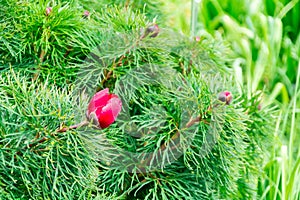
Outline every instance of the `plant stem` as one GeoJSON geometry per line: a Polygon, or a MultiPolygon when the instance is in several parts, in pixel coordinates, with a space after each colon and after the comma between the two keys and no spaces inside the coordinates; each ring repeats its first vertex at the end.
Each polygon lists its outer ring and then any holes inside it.
{"type": "MultiPolygon", "coordinates": [[[[184,128],[188,128],[197,123],[198,121],[199,123],[202,119],[202,115],[201,114],[195,118],[191,118],[187,123],[184,128]]],[[[173,135],[170,140],[174,142],[171,142],[176,145],[170,148],[173,150],[180,142],[179,140],[180,138],[180,132],[179,129],[176,133],[176,134],[173,135]]],[[[162,151],[163,151],[167,148],[167,144],[165,143],[160,146],[159,155],[160,156],[162,155],[162,151]]],[[[147,159],[145,163],[147,163],[149,165],[151,161],[155,155],[154,153],[149,157],[151,158],[147,159]]]]}
{"type": "Polygon", "coordinates": [[[295,5],[300,1],[298,0],[293,0],[291,1],[283,7],[280,11],[277,16],[280,20],[281,19],[285,16],[286,16],[286,15],[289,11],[295,7],[295,5]]]}
{"type": "Polygon", "coordinates": [[[44,49],[43,51],[42,49],[39,57],[40,61],[41,64],[44,60],[45,54],[45,53],[44,49]]]}
{"type": "Polygon", "coordinates": [[[43,50],[41,50],[41,52],[39,56],[39,62],[38,66],[37,71],[34,75],[33,79],[34,81],[38,78],[40,71],[40,67],[41,63],[43,63],[45,55],[45,51],[43,50]]]}
{"type": "Polygon", "coordinates": [[[296,118],[297,99],[297,96],[298,98],[297,92],[299,89],[300,71],[300,58],[298,61],[297,80],[296,78],[295,91],[294,96],[292,102],[292,108],[291,125],[290,131],[289,144],[289,164],[290,168],[292,166],[293,150],[293,144],[295,137],[296,130],[295,132],[296,124],[295,120],[296,118]]]}
{"type": "Polygon", "coordinates": [[[139,44],[139,43],[143,38],[144,37],[140,37],[125,53],[125,54],[120,57],[117,62],[114,62],[112,66],[112,69],[106,73],[105,77],[102,79],[101,84],[102,85],[110,78],[113,73],[114,69],[118,66],[121,66],[122,65],[122,61],[125,57],[126,59],[126,54],[130,53],[131,50],[139,44]]]}
{"type": "Polygon", "coordinates": [[[72,48],[70,46],[65,53],[64,56],[64,58],[66,58],[72,50],[72,48]]]}
{"type": "Polygon", "coordinates": [[[200,114],[199,116],[195,118],[191,118],[189,122],[185,125],[185,128],[189,128],[190,127],[201,120],[202,118],[202,117],[200,114]]]}
{"type": "MultiPolygon", "coordinates": [[[[156,154],[156,153],[153,152],[150,156],[150,157],[145,160],[144,160],[140,163],[141,165],[137,167],[141,170],[139,171],[145,171],[143,174],[147,173],[145,165],[150,165],[151,162],[156,154]]],[[[174,145],[169,149],[174,150],[180,143],[180,131],[178,130],[170,139],[174,145]]],[[[201,114],[194,118],[190,118],[190,119],[186,124],[184,127],[184,128],[188,128],[197,123],[198,122],[202,121],[202,116],[201,114]]],[[[163,152],[167,147],[168,144],[165,143],[161,145],[159,150],[157,154],[158,157],[161,156],[162,156],[163,152]]],[[[147,181],[145,179],[141,181],[143,182],[147,181]]],[[[156,158],[157,161],[159,159],[157,158],[156,158]]],[[[171,143],[169,142],[168,142],[169,144],[171,143]]]]}
{"type": "Polygon", "coordinates": [[[44,137],[42,138],[35,143],[29,144],[29,148],[30,148],[40,143],[42,143],[46,141],[47,140],[49,139],[46,137],[44,137]]]}
{"type": "Polygon", "coordinates": [[[67,127],[63,127],[57,130],[57,132],[65,132],[69,130],[76,129],[76,128],[88,125],[90,123],[87,121],[83,121],[78,124],[67,127]]]}
{"type": "MultiPolygon", "coordinates": [[[[122,61],[125,57],[125,55],[122,55],[117,62],[114,62],[114,63],[111,70],[106,74],[105,78],[101,81],[101,85],[102,85],[110,78],[113,73],[113,70],[118,66],[122,64],[122,61]]],[[[128,53],[127,51],[126,53],[128,53]]]]}
{"type": "Polygon", "coordinates": [[[125,4],[125,8],[128,9],[130,2],[130,0],[126,0],[125,4]]]}
{"type": "MultiPolygon", "coordinates": [[[[69,130],[76,129],[76,128],[88,125],[90,123],[87,121],[83,121],[78,124],[67,127],[63,127],[57,130],[57,132],[65,132],[69,130]]],[[[48,140],[49,138],[45,136],[43,137],[37,141],[28,145],[29,146],[25,149],[27,149],[31,148],[48,140]]],[[[21,151],[20,151],[16,153],[18,154],[16,155],[22,155],[21,151]]]]}

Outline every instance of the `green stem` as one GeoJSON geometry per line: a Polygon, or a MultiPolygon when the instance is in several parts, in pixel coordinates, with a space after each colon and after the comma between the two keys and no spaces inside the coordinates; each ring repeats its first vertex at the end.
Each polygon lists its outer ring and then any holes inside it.
{"type": "MultiPolygon", "coordinates": [[[[69,130],[76,129],[76,128],[88,125],[90,123],[87,121],[83,121],[78,124],[67,127],[63,127],[57,130],[57,132],[65,132],[69,130]]],[[[42,138],[35,142],[36,143],[29,144],[29,148],[31,148],[37,145],[38,144],[42,143],[48,140],[50,138],[46,137],[44,137],[42,138]]],[[[20,155],[20,152],[17,153],[20,155]]]]}
{"type": "Polygon", "coordinates": [[[130,2],[130,1],[131,0],[126,0],[125,5],[126,10],[129,6],[130,2]]]}
{"type": "Polygon", "coordinates": [[[119,58],[117,62],[114,61],[113,66],[112,64],[111,70],[107,72],[104,78],[102,79],[101,83],[102,87],[106,81],[112,76],[113,72],[115,69],[117,67],[121,65],[122,65],[122,61],[125,57],[126,59],[126,54],[130,53],[131,50],[136,47],[143,38],[144,37],[141,37],[130,47],[129,48],[124,55],[123,55],[119,58]]]}
{"type": "Polygon", "coordinates": [[[289,2],[289,3],[285,5],[283,9],[281,9],[277,16],[280,20],[281,19],[285,16],[286,16],[286,15],[289,11],[295,7],[295,5],[300,1],[298,0],[293,0],[289,2]]]}
{"type": "Polygon", "coordinates": [[[300,59],[298,60],[298,64],[297,77],[295,87],[295,91],[292,104],[293,105],[292,108],[291,126],[290,132],[289,145],[289,167],[292,167],[293,155],[293,144],[295,137],[296,130],[295,132],[296,123],[295,121],[296,117],[297,99],[298,95],[297,93],[299,88],[300,74],[300,59]]]}
{"type": "Polygon", "coordinates": [[[197,31],[196,29],[198,21],[198,10],[199,2],[200,4],[201,0],[191,0],[191,23],[190,25],[191,37],[195,37],[196,35],[196,31],[197,31]]]}
{"type": "Polygon", "coordinates": [[[57,130],[57,132],[65,132],[69,130],[76,129],[76,128],[88,125],[90,123],[87,121],[83,121],[78,124],[67,127],[63,127],[57,130]]]}

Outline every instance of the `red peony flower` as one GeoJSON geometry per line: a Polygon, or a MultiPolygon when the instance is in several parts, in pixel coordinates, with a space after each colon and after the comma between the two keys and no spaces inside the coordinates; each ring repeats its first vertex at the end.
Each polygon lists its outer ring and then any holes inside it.
{"type": "Polygon", "coordinates": [[[108,88],[106,88],[96,93],[92,98],[88,106],[87,115],[88,120],[93,120],[94,124],[103,129],[106,128],[112,124],[116,119],[121,110],[122,106],[122,103],[118,96],[114,94],[110,94],[108,88]]]}
{"type": "Polygon", "coordinates": [[[218,99],[223,102],[225,102],[228,106],[230,104],[232,100],[232,96],[231,92],[227,91],[223,91],[225,92],[221,92],[219,95],[218,99]]]}

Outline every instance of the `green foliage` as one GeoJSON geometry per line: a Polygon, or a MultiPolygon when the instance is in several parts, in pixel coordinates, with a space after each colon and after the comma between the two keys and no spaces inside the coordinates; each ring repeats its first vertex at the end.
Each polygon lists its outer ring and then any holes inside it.
{"type": "Polygon", "coordinates": [[[0,39],[4,40],[4,45],[0,51],[1,60],[6,60],[3,64],[3,68],[8,68],[10,63],[14,65],[25,65],[30,66],[30,71],[35,70],[36,75],[41,72],[43,78],[45,74],[51,73],[54,77],[63,79],[57,83],[61,85],[68,83],[74,78],[76,69],[70,68],[69,64],[78,60],[77,58],[81,58],[87,53],[87,49],[83,47],[78,48],[74,47],[76,37],[76,33],[80,31],[85,37],[89,37],[90,33],[85,31],[88,26],[92,30],[92,23],[82,17],[83,9],[79,9],[70,4],[54,3],[46,3],[46,1],[21,1],[10,1],[9,2],[3,0],[4,4],[1,20],[5,21],[0,39]],[[46,7],[53,7],[52,11],[46,16],[46,7]]]}
{"type": "MultiPolygon", "coordinates": [[[[272,139],[272,122],[274,109],[267,106],[260,110],[261,93],[256,91],[257,87],[243,89],[232,77],[233,72],[230,68],[229,49],[221,40],[216,40],[208,34],[201,33],[199,42],[162,27],[159,23],[160,31],[157,37],[146,36],[147,27],[153,25],[141,10],[142,1],[130,1],[122,2],[117,6],[109,6],[110,1],[100,2],[95,6],[92,1],[51,2],[41,1],[3,1],[3,20],[1,38],[0,55],[3,62],[0,80],[0,110],[2,117],[0,124],[0,188],[1,198],[12,199],[111,199],[116,197],[122,199],[253,199],[256,194],[254,188],[265,156],[264,152],[272,139]],[[92,124],[72,130],[58,131],[62,127],[67,127],[84,121],[88,100],[97,90],[108,88],[120,97],[123,105],[122,110],[115,123],[103,130],[96,129],[92,124]],[[218,93],[229,90],[235,97],[229,106],[218,100],[218,93]],[[82,17],[84,9],[90,10],[90,16],[82,17]],[[53,8],[49,15],[45,15],[45,9],[50,6],[53,8]],[[136,7],[140,11],[134,11],[132,7],[136,7]],[[97,6],[105,4],[102,8],[97,6]]],[[[149,12],[153,16],[156,6],[155,2],[144,1],[153,6],[149,12]]]]}
{"type": "Polygon", "coordinates": [[[126,8],[134,8],[135,10],[145,14],[149,19],[152,19],[157,18],[158,21],[161,25],[164,21],[164,14],[161,9],[162,3],[161,1],[155,0],[103,0],[78,0],[79,3],[85,8],[89,10],[94,10],[98,12],[102,11],[104,7],[109,6],[116,6],[126,8]]]}
{"type": "MultiPolygon", "coordinates": [[[[299,22],[300,4],[298,0],[289,1],[283,0],[248,1],[250,0],[236,1],[227,0],[223,1],[214,0],[212,1],[202,1],[199,5],[199,14],[197,27],[200,34],[207,31],[219,38],[220,34],[231,46],[235,53],[233,65],[237,82],[242,86],[246,82],[249,92],[253,88],[266,88],[266,94],[262,106],[270,104],[277,100],[282,103],[281,114],[276,123],[276,132],[273,134],[278,141],[269,148],[270,156],[266,159],[265,172],[261,172],[261,179],[258,186],[258,194],[261,199],[298,199],[299,195],[298,180],[300,156],[297,148],[300,140],[297,136],[299,131],[294,125],[299,123],[299,89],[295,89],[299,79],[296,72],[299,71],[299,41],[299,22]]],[[[189,23],[191,11],[181,10],[176,11],[175,19],[171,19],[166,23],[171,25],[176,29],[180,29],[189,23]]],[[[189,5],[191,1],[179,1],[174,0],[168,1],[167,6],[172,5],[171,2],[176,5],[180,4],[180,9],[189,5]]],[[[168,7],[165,10],[167,14],[174,14],[170,13],[168,7]]],[[[186,33],[190,33],[186,30],[182,31],[186,33]]],[[[256,126],[256,122],[252,125],[256,126]]]]}
{"type": "Polygon", "coordinates": [[[35,75],[41,74],[40,78],[46,78],[49,73],[53,76],[49,80],[61,86],[73,82],[76,78],[76,73],[79,69],[74,67],[74,63],[82,62],[89,53],[102,42],[105,36],[100,36],[112,30],[117,31],[126,31],[134,29],[139,29],[145,26],[146,21],[144,15],[139,15],[132,12],[130,8],[104,7],[99,8],[98,12],[93,11],[93,7],[90,4],[90,17],[83,17],[84,10],[83,6],[76,1],[66,2],[55,2],[40,1],[38,2],[29,0],[20,2],[16,0],[12,1],[2,0],[4,5],[1,8],[1,33],[0,57],[3,63],[1,63],[2,68],[8,68],[10,63],[14,65],[26,65],[30,71],[34,71],[35,75]],[[48,16],[46,13],[46,7],[51,7],[52,9],[48,16]]]}
{"type": "Polygon", "coordinates": [[[257,166],[262,160],[265,141],[270,140],[269,135],[270,126],[267,122],[272,112],[270,110],[258,111],[259,97],[254,95],[249,98],[245,95],[238,97],[238,92],[226,71],[226,59],[222,57],[222,52],[226,52],[226,48],[219,43],[212,42],[210,38],[203,35],[202,41],[198,43],[168,30],[162,30],[159,36],[155,38],[141,38],[139,33],[133,28],[132,33],[121,32],[118,26],[119,34],[109,33],[103,46],[103,43],[92,53],[81,67],[82,71],[77,87],[92,94],[95,89],[109,87],[122,99],[124,109],[118,118],[116,125],[104,130],[107,137],[85,135],[87,141],[91,141],[91,151],[97,154],[102,167],[106,169],[100,174],[99,182],[100,186],[127,199],[167,199],[187,197],[191,199],[204,198],[212,199],[219,198],[235,198],[247,195],[250,200],[254,192],[250,188],[256,183],[251,181],[260,170],[257,166]],[[216,94],[227,89],[233,91],[237,94],[234,106],[214,106],[218,103],[216,94]],[[202,120],[193,126],[187,127],[188,122],[200,115],[202,120]],[[109,140],[109,145],[103,145],[109,140]]]}
{"type": "Polygon", "coordinates": [[[56,130],[60,125],[73,123],[76,112],[76,100],[65,90],[58,89],[47,82],[40,84],[30,80],[24,73],[17,73],[10,71],[1,75],[0,83],[1,97],[2,95],[0,109],[2,117],[0,125],[1,141],[0,139],[1,179],[0,183],[1,189],[0,199],[92,199],[101,194],[100,189],[96,185],[97,169],[97,164],[93,158],[88,154],[84,144],[76,132],[57,133],[56,130]]]}
{"type": "MultiPolygon", "coordinates": [[[[237,2],[229,0],[223,1],[203,1],[199,4],[198,21],[196,29],[200,35],[205,31],[210,33],[218,38],[220,34],[230,44],[232,49],[235,53],[233,66],[235,70],[235,73],[239,80],[247,84],[248,91],[254,91],[265,87],[270,94],[270,99],[266,99],[266,103],[270,103],[276,98],[284,103],[288,103],[290,98],[294,95],[293,86],[296,81],[296,74],[299,52],[299,12],[300,4],[298,0],[292,1],[287,1],[283,0],[277,1],[268,0],[264,1],[250,1],[246,0],[237,2]]],[[[189,24],[191,14],[190,10],[177,10],[175,19],[170,18],[167,24],[171,24],[176,29],[188,34],[186,24],[189,24]]],[[[166,2],[166,15],[173,15],[173,12],[167,8],[180,4],[180,8],[188,6],[190,1],[179,1],[174,0],[166,2]]]]}
{"type": "MultiPolygon", "coordinates": [[[[52,54],[50,63],[53,64],[60,63],[60,60],[66,51],[67,45],[65,41],[69,42],[67,38],[68,31],[72,31],[74,27],[82,26],[83,24],[79,20],[79,15],[77,18],[73,18],[79,13],[74,13],[74,9],[72,12],[67,11],[70,10],[67,5],[54,5],[52,12],[46,17],[46,12],[47,4],[41,2],[38,4],[31,2],[25,2],[18,7],[16,1],[9,6],[15,6],[22,9],[15,11],[12,18],[13,24],[17,32],[22,33],[22,35],[19,34],[20,45],[21,47],[18,55],[11,55],[14,57],[20,57],[20,62],[23,62],[23,57],[29,57],[29,54],[34,59],[40,59],[40,62],[43,62],[45,58],[52,54]]],[[[11,15],[12,12],[4,12],[8,15],[11,15]]],[[[3,19],[8,19],[5,15],[3,19]]]]}
{"type": "Polygon", "coordinates": [[[265,175],[259,182],[258,188],[258,192],[261,196],[260,200],[261,199],[299,199],[300,194],[299,190],[300,178],[299,174],[300,168],[300,161],[299,140],[299,126],[295,125],[299,123],[299,115],[297,112],[297,106],[298,106],[300,90],[299,91],[300,69],[300,61],[298,67],[297,80],[295,90],[295,95],[290,103],[286,109],[282,111],[276,123],[276,129],[274,133],[275,138],[277,139],[275,145],[270,150],[270,154],[269,158],[264,167],[265,175]]]}

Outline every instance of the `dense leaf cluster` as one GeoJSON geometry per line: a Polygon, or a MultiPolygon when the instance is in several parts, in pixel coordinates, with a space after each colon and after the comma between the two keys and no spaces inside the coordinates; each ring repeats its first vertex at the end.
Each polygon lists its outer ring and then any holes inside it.
{"type": "Polygon", "coordinates": [[[264,148],[269,137],[271,111],[266,108],[261,110],[259,106],[259,95],[247,96],[237,90],[236,85],[229,72],[226,46],[220,41],[215,41],[208,35],[202,34],[200,42],[161,27],[157,37],[145,36],[145,30],[154,23],[138,11],[132,11],[131,4],[92,10],[92,2],[80,1],[65,2],[3,1],[1,16],[5,23],[1,25],[1,33],[0,55],[2,68],[0,82],[0,111],[1,115],[0,132],[0,199],[110,199],[114,198],[128,199],[252,199],[255,192],[250,189],[256,180],[264,148]],[[66,127],[80,122],[85,119],[86,106],[90,97],[97,91],[106,87],[121,98],[123,107],[117,121],[108,128],[102,130],[96,129],[93,125],[63,132],[56,131],[61,127],[66,127]],[[234,100],[229,106],[218,100],[218,94],[226,90],[233,92],[234,100]],[[83,17],[84,9],[89,9],[90,13],[89,17],[83,17]],[[52,7],[51,13],[47,15],[44,10],[48,7],[52,7]]]}

